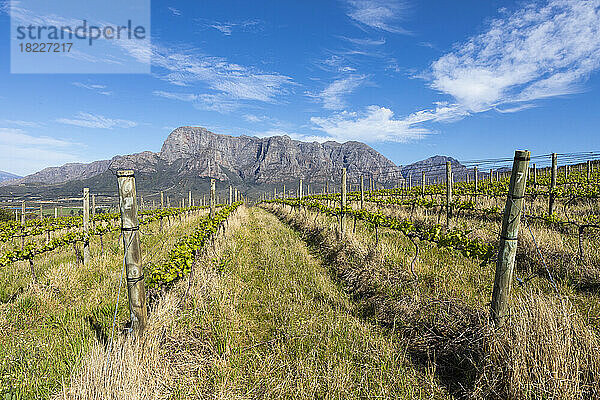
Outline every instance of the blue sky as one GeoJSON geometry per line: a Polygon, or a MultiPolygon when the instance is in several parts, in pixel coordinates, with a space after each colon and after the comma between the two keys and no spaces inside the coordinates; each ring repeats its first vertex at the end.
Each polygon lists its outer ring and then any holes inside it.
{"type": "Polygon", "coordinates": [[[182,125],[204,126],[216,133],[259,136],[288,135],[301,140],[357,140],[366,142],[398,164],[407,164],[439,153],[465,160],[511,156],[515,149],[530,149],[534,154],[600,150],[600,76],[600,0],[502,1],[331,0],[291,1],[153,1],[152,8],[152,74],[10,74],[10,7],[4,3],[0,17],[0,77],[0,169],[21,175],[68,162],[85,162],[147,150],[158,151],[171,130],[182,125]]]}

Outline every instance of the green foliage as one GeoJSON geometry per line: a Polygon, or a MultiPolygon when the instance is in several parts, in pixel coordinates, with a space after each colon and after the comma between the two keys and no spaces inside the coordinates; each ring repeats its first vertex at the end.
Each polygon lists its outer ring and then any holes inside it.
{"type": "Polygon", "coordinates": [[[237,202],[230,206],[227,206],[218,211],[212,219],[207,217],[201,220],[193,233],[184,237],[178,241],[170,252],[166,261],[157,265],[152,266],[149,275],[148,286],[152,287],[167,286],[189,273],[191,269],[194,257],[197,251],[203,248],[205,244],[217,231],[230,214],[240,206],[243,202],[237,202]]]}

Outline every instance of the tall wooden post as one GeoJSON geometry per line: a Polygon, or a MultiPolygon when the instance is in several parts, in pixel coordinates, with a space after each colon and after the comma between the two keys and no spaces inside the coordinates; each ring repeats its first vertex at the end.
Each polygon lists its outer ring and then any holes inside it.
{"type": "Polygon", "coordinates": [[[216,187],[216,183],[215,179],[211,179],[210,184],[210,217],[211,219],[215,217],[216,197],[215,198],[216,187]]]}
{"type": "Polygon", "coordinates": [[[452,179],[451,162],[447,160],[446,167],[446,204],[447,212],[446,227],[449,228],[450,226],[450,222],[452,215],[452,179]]]}
{"type": "Polygon", "coordinates": [[[164,208],[164,192],[162,191],[161,190],[160,195],[161,209],[164,208]]]}
{"type": "Polygon", "coordinates": [[[233,189],[231,185],[229,187],[229,203],[227,204],[232,205],[233,203],[233,189]]]}
{"type": "Polygon", "coordinates": [[[188,207],[192,207],[192,193],[190,190],[188,193],[188,207]]]}
{"type": "Polygon", "coordinates": [[[22,201],[21,210],[21,223],[22,225],[25,224],[25,209],[26,209],[25,205],[25,201],[22,201]]]}
{"type": "Polygon", "coordinates": [[[557,175],[557,154],[552,152],[552,158],[551,179],[550,183],[549,204],[549,216],[552,216],[554,212],[555,196],[556,185],[557,175]]]}
{"type": "Polygon", "coordinates": [[[277,199],[277,189],[275,186],[274,191],[273,196],[274,194],[274,199],[277,199]]]}
{"type": "Polygon", "coordinates": [[[361,209],[364,209],[365,198],[364,195],[364,178],[361,174],[360,183],[360,190],[361,194],[360,201],[360,205],[361,209]]]}
{"type": "Polygon", "coordinates": [[[238,193],[239,193],[237,187],[234,191],[235,195],[235,202],[238,202],[239,198],[238,193]]]}
{"type": "Polygon", "coordinates": [[[147,323],[147,313],[141,250],[139,230],[138,213],[136,199],[136,190],[134,172],[131,170],[122,170],[117,172],[120,202],[121,226],[125,255],[126,274],[132,329],[138,333],[143,331],[147,323]]]}
{"type": "Polygon", "coordinates": [[[94,193],[91,198],[92,199],[91,212],[92,217],[94,217],[96,213],[96,198],[94,193]]]}
{"type": "Polygon", "coordinates": [[[537,187],[537,167],[535,163],[533,165],[533,182],[534,188],[537,187]]]}
{"type": "Polygon", "coordinates": [[[408,188],[409,190],[412,189],[412,175],[413,174],[409,173],[408,180],[408,188]]]}
{"type": "Polygon", "coordinates": [[[286,197],[286,186],[284,183],[283,188],[282,197],[285,201],[286,197]]]}
{"type": "Polygon", "coordinates": [[[586,173],[588,185],[590,183],[591,179],[591,160],[588,160],[586,164],[586,173]]]}
{"type": "Polygon", "coordinates": [[[84,265],[88,265],[90,256],[89,239],[89,223],[90,211],[89,192],[89,188],[83,188],[83,228],[84,232],[83,253],[83,259],[84,265]]]}
{"type": "Polygon", "coordinates": [[[530,158],[530,152],[517,150],[515,154],[509,188],[509,192],[504,211],[495,276],[491,307],[491,317],[496,326],[503,326],[507,316],[508,302],[511,289],[521,214],[523,210],[527,176],[527,169],[530,158]]]}
{"type": "Polygon", "coordinates": [[[300,179],[299,184],[299,199],[302,199],[303,197],[303,179],[300,179]]]}
{"type": "Polygon", "coordinates": [[[425,183],[425,173],[426,172],[422,171],[421,176],[421,194],[424,198],[425,194],[425,188],[426,184],[425,183]]]}
{"type": "Polygon", "coordinates": [[[40,210],[39,208],[40,212],[39,214],[40,216],[40,220],[43,220],[43,206],[41,202],[40,204],[40,210]]]}
{"type": "Polygon", "coordinates": [[[345,212],[347,205],[347,169],[343,167],[342,171],[341,188],[341,203],[340,226],[340,237],[344,239],[345,221],[345,212]]]}
{"type": "Polygon", "coordinates": [[[54,209],[54,218],[57,219],[58,217],[58,209],[56,206],[54,209]]]}

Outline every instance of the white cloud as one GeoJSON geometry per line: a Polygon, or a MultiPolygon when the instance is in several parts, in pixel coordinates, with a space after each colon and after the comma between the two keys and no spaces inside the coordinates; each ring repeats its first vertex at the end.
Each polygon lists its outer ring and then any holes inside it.
{"type": "Polygon", "coordinates": [[[393,33],[407,33],[409,32],[397,25],[408,8],[405,2],[400,0],[348,0],[348,4],[350,9],[347,15],[354,20],[369,27],[393,33]]]}
{"type": "Polygon", "coordinates": [[[69,151],[76,143],[61,139],[44,136],[33,136],[21,129],[9,128],[0,128],[0,154],[4,154],[0,159],[0,169],[21,175],[25,175],[37,171],[50,165],[59,165],[68,162],[73,162],[80,161],[78,156],[69,151]]]}
{"type": "Polygon", "coordinates": [[[107,90],[107,86],[98,84],[89,84],[78,82],[73,82],[72,84],[77,87],[97,92],[98,94],[105,95],[112,95],[112,91],[107,90]]]}
{"type": "Polygon", "coordinates": [[[501,105],[535,101],[540,99],[575,93],[581,91],[581,84],[587,80],[590,74],[600,67],[600,0],[552,0],[542,6],[535,2],[505,18],[492,21],[486,32],[473,37],[433,63],[431,87],[451,96],[469,112],[482,112],[501,105]]]}
{"type": "Polygon", "coordinates": [[[111,129],[116,128],[129,128],[137,126],[137,122],[121,119],[114,119],[89,113],[81,112],[74,118],[62,118],[56,119],[57,122],[65,124],[89,128],[111,129]]]}
{"type": "Polygon", "coordinates": [[[337,79],[329,85],[322,91],[318,93],[307,93],[308,96],[318,99],[322,101],[324,109],[337,110],[343,109],[346,105],[343,97],[350,94],[364,83],[367,78],[365,75],[352,75],[345,78],[337,79]]]}
{"type": "Polygon", "coordinates": [[[209,89],[216,91],[221,95],[231,100],[244,100],[264,102],[273,102],[277,96],[287,93],[286,87],[293,84],[290,77],[276,73],[263,72],[256,69],[229,62],[223,58],[198,55],[191,51],[175,51],[163,47],[153,46],[152,51],[153,66],[160,68],[164,71],[156,76],[177,86],[189,86],[190,84],[205,83],[209,89]]]}
{"type": "Polygon", "coordinates": [[[373,105],[366,108],[366,112],[360,114],[355,112],[351,112],[345,111],[326,118],[318,117],[312,117],[311,121],[314,125],[316,129],[322,131],[328,135],[328,139],[345,142],[351,140],[370,142],[385,141],[406,142],[419,139],[430,133],[427,129],[415,126],[414,125],[422,121],[423,118],[415,116],[409,119],[394,119],[394,113],[388,108],[373,105]]]}
{"type": "Polygon", "coordinates": [[[243,115],[243,117],[246,121],[255,123],[263,121],[263,118],[252,114],[247,114],[243,115]]]}
{"type": "Polygon", "coordinates": [[[182,93],[178,93],[163,91],[154,91],[153,94],[160,97],[192,103],[194,107],[202,110],[215,111],[222,113],[229,113],[239,108],[240,104],[224,94],[204,94],[182,93]]]}
{"type": "Polygon", "coordinates": [[[31,136],[21,129],[11,128],[0,128],[0,143],[7,145],[28,145],[43,146],[64,147],[73,145],[74,143],[67,141],[44,136],[31,136]]]}
{"type": "Polygon", "coordinates": [[[0,121],[0,122],[5,124],[19,126],[29,128],[39,128],[43,126],[43,124],[37,122],[20,120],[15,120],[5,119],[0,121]]]}
{"type": "Polygon", "coordinates": [[[214,23],[211,27],[219,31],[225,35],[229,37],[232,33],[232,29],[234,25],[230,24],[220,23],[214,23]]]}
{"type": "Polygon", "coordinates": [[[182,12],[180,10],[173,7],[168,7],[168,10],[171,11],[172,14],[176,16],[181,16],[182,14],[182,12]]]}
{"type": "Polygon", "coordinates": [[[326,141],[331,139],[327,137],[314,135],[308,135],[277,129],[273,129],[264,132],[256,133],[255,132],[255,136],[260,138],[278,136],[289,136],[291,139],[306,142],[317,142],[322,143],[326,141]]]}
{"type": "Polygon", "coordinates": [[[347,41],[356,45],[363,46],[378,46],[382,45],[386,43],[386,40],[383,38],[377,40],[366,38],[363,39],[357,38],[341,37],[347,41]]]}

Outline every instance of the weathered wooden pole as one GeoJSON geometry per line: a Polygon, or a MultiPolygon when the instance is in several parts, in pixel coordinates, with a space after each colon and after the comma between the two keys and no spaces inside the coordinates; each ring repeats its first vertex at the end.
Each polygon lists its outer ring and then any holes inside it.
{"type": "Polygon", "coordinates": [[[58,217],[58,209],[56,206],[54,209],[54,218],[57,219],[58,217]]]}
{"type": "Polygon", "coordinates": [[[591,169],[592,171],[591,164],[591,160],[588,160],[586,164],[586,173],[588,185],[590,183],[591,179],[591,169]]]}
{"type": "Polygon", "coordinates": [[[364,178],[361,174],[360,183],[360,190],[361,194],[360,201],[360,205],[361,209],[364,209],[365,198],[364,195],[364,178]]]}
{"type": "Polygon", "coordinates": [[[83,261],[84,265],[88,265],[90,256],[89,239],[89,229],[90,209],[89,188],[83,188],[83,228],[84,232],[83,251],[83,261]]]}
{"type": "Polygon", "coordinates": [[[425,194],[425,188],[426,184],[425,183],[425,173],[426,172],[422,171],[421,176],[421,194],[424,198],[425,194]]]}
{"type": "Polygon", "coordinates": [[[21,210],[21,224],[25,224],[25,201],[22,201],[21,210]]]}
{"type": "Polygon", "coordinates": [[[446,212],[447,210],[446,217],[447,215],[446,223],[446,227],[449,228],[450,226],[450,222],[452,215],[452,177],[451,162],[447,160],[446,167],[446,212]]]}
{"type": "Polygon", "coordinates": [[[537,167],[535,163],[533,165],[533,182],[534,188],[537,187],[537,167]]]}
{"type": "Polygon", "coordinates": [[[192,192],[190,191],[188,191],[188,207],[191,207],[192,205],[192,192]]]}
{"type": "Polygon", "coordinates": [[[141,333],[144,329],[147,323],[147,313],[141,250],[139,229],[138,214],[136,199],[136,190],[134,172],[130,170],[117,171],[120,203],[121,226],[124,248],[126,273],[132,329],[137,333],[141,333]]]}
{"type": "Polygon", "coordinates": [[[210,184],[210,217],[211,219],[215,217],[216,197],[215,198],[216,187],[216,183],[215,179],[211,179],[210,184]]]}
{"type": "Polygon", "coordinates": [[[95,194],[92,194],[91,200],[92,199],[91,213],[92,217],[94,217],[96,213],[96,199],[95,194]]]}
{"type": "Polygon", "coordinates": [[[412,175],[413,174],[409,173],[408,180],[408,188],[409,190],[412,189],[412,175]]]}
{"type": "Polygon", "coordinates": [[[164,208],[164,193],[162,190],[160,193],[160,197],[161,209],[164,208]]]}
{"type": "Polygon", "coordinates": [[[286,186],[284,183],[283,188],[282,197],[285,201],[286,197],[286,186]]]}
{"type": "Polygon", "coordinates": [[[302,199],[303,197],[303,179],[300,179],[299,184],[299,199],[302,199]]]}
{"type": "Polygon", "coordinates": [[[478,168],[476,167],[474,167],[474,203],[477,204],[478,186],[478,168]]]}
{"type": "Polygon", "coordinates": [[[530,152],[517,150],[515,154],[509,186],[509,191],[504,211],[494,283],[491,306],[491,317],[496,326],[499,327],[503,325],[508,314],[508,302],[510,294],[516,254],[520,220],[523,208],[527,177],[527,170],[530,157],[530,152]]]}
{"type": "Polygon", "coordinates": [[[347,169],[343,167],[342,171],[341,188],[341,203],[340,226],[340,238],[344,239],[345,221],[345,212],[347,204],[347,169]]]}
{"type": "Polygon", "coordinates": [[[554,212],[555,196],[556,185],[557,177],[557,154],[552,152],[552,160],[551,177],[550,186],[549,201],[548,216],[552,216],[554,212]]]}
{"type": "Polygon", "coordinates": [[[273,192],[274,199],[277,199],[277,189],[275,186],[274,190],[274,194],[273,192]]]}
{"type": "Polygon", "coordinates": [[[235,202],[238,202],[239,199],[237,198],[239,197],[238,195],[238,191],[237,187],[234,191],[235,195],[235,202]]]}
{"type": "Polygon", "coordinates": [[[40,220],[43,220],[43,207],[42,203],[40,203],[40,207],[39,212],[40,210],[39,217],[40,215],[40,220]]]}
{"type": "Polygon", "coordinates": [[[227,204],[232,205],[233,203],[233,189],[231,185],[229,187],[229,203],[227,204]]]}

